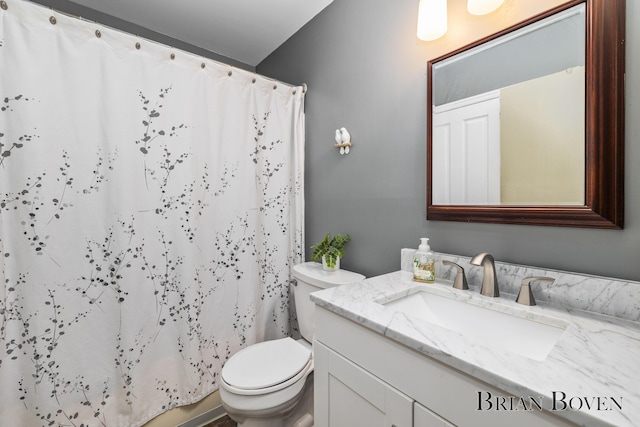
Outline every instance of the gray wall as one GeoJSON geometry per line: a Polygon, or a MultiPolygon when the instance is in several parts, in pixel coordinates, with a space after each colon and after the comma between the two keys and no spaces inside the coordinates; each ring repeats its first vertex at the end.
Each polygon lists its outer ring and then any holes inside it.
{"type": "Polygon", "coordinates": [[[352,239],[341,267],[371,276],[399,269],[400,248],[418,246],[420,237],[430,237],[433,250],[464,255],[486,251],[503,261],[636,280],[640,279],[640,121],[631,119],[640,115],[640,1],[627,1],[626,126],[626,194],[625,229],[620,231],[571,228],[426,221],[426,99],[426,62],[478,38],[463,40],[465,31],[487,35],[504,27],[504,21],[518,14],[518,8],[537,6],[541,1],[520,2],[507,0],[501,9],[484,17],[469,17],[461,24],[456,20],[469,14],[462,12],[464,0],[449,0],[449,31],[442,40],[430,43],[421,42],[415,37],[418,0],[336,0],[256,68],[259,73],[292,83],[306,82],[309,86],[306,101],[306,250],[326,233],[351,233],[352,239]],[[344,126],[350,131],[354,145],[349,155],[341,156],[333,146],[334,130],[344,126]]]}

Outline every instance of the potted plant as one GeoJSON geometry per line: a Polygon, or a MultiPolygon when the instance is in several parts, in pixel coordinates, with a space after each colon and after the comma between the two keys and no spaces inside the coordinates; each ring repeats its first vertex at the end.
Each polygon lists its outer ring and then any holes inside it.
{"type": "Polygon", "coordinates": [[[311,256],[311,260],[317,262],[322,262],[324,270],[333,271],[340,269],[340,259],[345,255],[344,247],[351,239],[349,234],[342,235],[337,234],[331,238],[331,234],[327,234],[322,241],[312,246],[313,252],[311,256]]]}

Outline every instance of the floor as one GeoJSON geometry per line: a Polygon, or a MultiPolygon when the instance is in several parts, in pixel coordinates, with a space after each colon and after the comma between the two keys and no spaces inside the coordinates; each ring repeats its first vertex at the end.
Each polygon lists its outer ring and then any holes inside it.
{"type": "Polygon", "coordinates": [[[237,425],[236,423],[227,416],[225,416],[211,423],[204,426],[202,427],[236,427],[237,425]]]}

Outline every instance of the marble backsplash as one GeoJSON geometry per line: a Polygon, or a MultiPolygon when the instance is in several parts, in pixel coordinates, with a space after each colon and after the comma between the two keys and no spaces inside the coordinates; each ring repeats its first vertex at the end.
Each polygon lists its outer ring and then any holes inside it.
{"type": "MultiPolygon", "coordinates": [[[[554,283],[535,282],[530,285],[536,301],[568,309],[573,309],[596,313],[636,322],[640,322],[640,282],[622,280],[569,272],[504,263],[496,260],[495,266],[501,297],[516,297],[520,288],[522,279],[534,276],[549,277],[555,279],[554,283]]],[[[442,260],[452,261],[464,268],[468,283],[472,292],[479,292],[484,268],[469,264],[470,257],[441,253],[436,253],[436,277],[451,280],[455,277],[456,269],[442,265],[442,260]]],[[[415,249],[406,248],[401,250],[401,270],[412,271],[412,262],[415,249]]]]}

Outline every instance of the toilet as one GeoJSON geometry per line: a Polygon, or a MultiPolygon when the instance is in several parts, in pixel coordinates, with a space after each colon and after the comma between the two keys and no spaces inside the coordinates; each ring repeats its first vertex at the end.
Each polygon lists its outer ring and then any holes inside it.
{"type": "Polygon", "coordinates": [[[314,315],[315,305],[309,298],[310,293],[323,289],[363,280],[363,275],[344,270],[324,271],[321,264],[313,262],[307,262],[293,266],[293,275],[297,282],[293,288],[298,325],[303,339],[295,340],[289,337],[254,344],[239,351],[226,362],[221,372],[220,394],[223,405],[228,415],[242,427],[313,427],[313,353],[312,346],[314,331],[314,315]]]}

